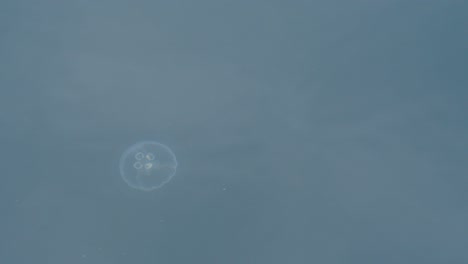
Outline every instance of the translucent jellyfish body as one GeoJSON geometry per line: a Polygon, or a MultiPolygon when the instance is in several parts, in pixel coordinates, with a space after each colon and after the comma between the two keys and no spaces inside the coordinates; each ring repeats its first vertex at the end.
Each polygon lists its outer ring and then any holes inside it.
{"type": "Polygon", "coordinates": [[[151,191],[159,188],[171,180],[171,178],[175,175],[177,167],[177,161],[173,152],[166,146],[160,143],[151,141],[144,141],[133,145],[122,154],[120,161],[120,172],[123,179],[128,185],[136,189],[147,191],[151,191]]]}

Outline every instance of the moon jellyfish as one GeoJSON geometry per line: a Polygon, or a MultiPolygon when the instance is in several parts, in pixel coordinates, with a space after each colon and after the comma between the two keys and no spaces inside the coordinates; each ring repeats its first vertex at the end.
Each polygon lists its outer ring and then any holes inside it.
{"type": "Polygon", "coordinates": [[[175,175],[177,166],[177,161],[173,152],[166,146],[160,143],[151,141],[145,141],[134,144],[123,153],[121,157],[119,166],[122,179],[130,186],[136,189],[147,191],[151,191],[159,188],[171,180],[171,178],[175,175]]]}

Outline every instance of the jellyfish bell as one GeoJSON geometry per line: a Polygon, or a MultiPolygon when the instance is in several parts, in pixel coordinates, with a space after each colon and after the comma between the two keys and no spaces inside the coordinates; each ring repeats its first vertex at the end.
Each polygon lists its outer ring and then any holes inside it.
{"type": "Polygon", "coordinates": [[[122,179],[131,187],[145,191],[150,191],[160,188],[172,179],[176,172],[177,166],[177,161],[175,156],[171,149],[160,143],[152,141],[143,141],[135,144],[131,146],[122,154],[119,166],[122,179]]]}

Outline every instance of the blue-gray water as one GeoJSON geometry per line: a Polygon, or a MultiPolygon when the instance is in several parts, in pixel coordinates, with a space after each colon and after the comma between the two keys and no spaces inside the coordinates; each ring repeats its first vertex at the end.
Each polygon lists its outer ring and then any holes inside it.
{"type": "Polygon", "coordinates": [[[259,0],[137,1],[24,1],[5,0],[0,3],[0,264],[187,264],[388,264],[468,263],[468,75],[468,1],[363,0],[269,1],[259,0]],[[133,143],[152,139],[172,148],[180,165],[173,179],[157,191],[145,192],[132,189],[120,178],[118,164],[120,155],[133,143]]]}

